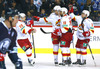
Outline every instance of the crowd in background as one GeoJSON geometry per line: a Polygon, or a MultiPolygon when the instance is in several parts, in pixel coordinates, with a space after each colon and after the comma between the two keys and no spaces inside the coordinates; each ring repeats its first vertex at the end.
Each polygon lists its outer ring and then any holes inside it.
{"type": "Polygon", "coordinates": [[[100,0],[0,0],[0,20],[3,20],[5,16],[7,13],[11,13],[12,11],[17,10],[20,12],[22,12],[26,14],[27,15],[27,19],[31,19],[32,16],[46,17],[49,16],[52,11],[53,7],[56,5],[60,5],[61,7],[65,7],[69,10],[68,13],[69,14],[73,12],[74,14],[79,15],[81,14],[82,10],[83,10],[85,9],[90,11],[91,12],[90,17],[93,21],[100,21],[100,0]]]}

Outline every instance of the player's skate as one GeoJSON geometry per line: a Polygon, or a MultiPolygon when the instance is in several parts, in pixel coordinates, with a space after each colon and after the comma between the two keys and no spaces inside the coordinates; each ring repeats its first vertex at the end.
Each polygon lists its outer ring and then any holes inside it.
{"type": "Polygon", "coordinates": [[[71,59],[70,57],[67,61],[68,66],[70,66],[72,62],[71,63],[71,59]]]}
{"type": "Polygon", "coordinates": [[[57,60],[55,58],[54,61],[55,66],[58,66],[59,65],[57,60]]]}
{"type": "Polygon", "coordinates": [[[71,64],[81,64],[81,60],[79,59],[77,59],[77,61],[71,64]]]}
{"type": "Polygon", "coordinates": [[[58,66],[58,62],[54,62],[55,66],[58,66]]]}
{"type": "Polygon", "coordinates": [[[83,60],[82,64],[81,62],[80,65],[86,65],[86,60],[83,60]]]}
{"type": "Polygon", "coordinates": [[[67,60],[63,60],[61,64],[60,62],[59,65],[65,66],[67,63],[68,65],[67,60]]]}
{"type": "Polygon", "coordinates": [[[34,65],[35,63],[36,62],[32,59],[28,59],[29,64],[34,65]]]}

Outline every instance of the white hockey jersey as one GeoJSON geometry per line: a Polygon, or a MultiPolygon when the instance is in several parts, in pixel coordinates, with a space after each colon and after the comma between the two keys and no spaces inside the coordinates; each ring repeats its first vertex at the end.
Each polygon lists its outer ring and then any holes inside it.
{"type": "MultiPolygon", "coordinates": [[[[90,39],[90,36],[88,37],[84,37],[82,33],[83,33],[82,27],[81,24],[83,18],[81,16],[77,16],[72,13],[71,12],[70,17],[73,19],[78,23],[77,36],[80,40],[89,39],[90,39]]],[[[90,31],[90,35],[93,34],[94,32],[94,28],[93,21],[89,18],[87,18],[83,21],[84,31],[90,31]]]]}
{"type": "Polygon", "coordinates": [[[71,28],[72,30],[71,18],[70,16],[66,15],[63,17],[62,16],[61,23],[61,29],[62,33],[64,33],[68,32],[69,28],[71,28]]]}
{"type": "Polygon", "coordinates": [[[55,29],[59,29],[60,27],[60,19],[62,18],[54,13],[51,13],[49,17],[45,18],[47,17],[41,18],[40,17],[39,22],[42,22],[51,23],[53,28],[53,33],[55,29]]]}
{"type": "Polygon", "coordinates": [[[16,29],[18,34],[17,39],[25,39],[29,37],[29,33],[28,32],[31,28],[27,26],[26,25],[24,22],[18,21],[18,23],[16,25],[16,29]]]}

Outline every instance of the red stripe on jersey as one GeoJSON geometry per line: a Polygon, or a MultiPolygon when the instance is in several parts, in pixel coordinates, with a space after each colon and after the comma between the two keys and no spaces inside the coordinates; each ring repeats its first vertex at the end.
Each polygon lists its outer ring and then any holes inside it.
{"type": "Polygon", "coordinates": [[[77,51],[76,54],[81,54],[81,51],[77,51]]]}
{"type": "Polygon", "coordinates": [[[31,54],[27,54],[26,53],[27,57],[31,57],[32,56],[32,52],[31,54]]]}
{"type": "Polygon", "coordinates": [[[57,24],[60,22],[56,21],[56,25],[57,24]]]}
{"type": "Polygon", "coordinates": [[[69,29],[70,28],[64,27],[64,29],[68,31],[69,29]]]}
{"type": "Polygon", "coordinates": [[[47,24],[48,20],[47,22],[46,17],[44,17],[44,20],[47,24]]]}
{"type": "Polygon", "coordinates": [[[53,51],[54,56],[55,55],[58,55],[58,52],[53,51]]]}
{"type": "Polygon", "coordinates": [[[93,33],[94,33],[94,30],[89,30],[93,33]]]}
{"type": "Polygon", "coordinates": [[[71,54],[69,53],[67,53],[67,57],[71,56],[71,54]]]}
{"type": "Polygon", "coordinates": [[[82,52],[81,55],[87,55],[87,52],[82,52]]]}
{"type": "Polygon", "coordinates": [[[60,20],[59,18],[58,22],[62,21],[60,20]]]}
{"type": "Polygon", "coordinates": [[[64,57],[67,56],[67,53],[62,53],[63,58],[64,57]]]}

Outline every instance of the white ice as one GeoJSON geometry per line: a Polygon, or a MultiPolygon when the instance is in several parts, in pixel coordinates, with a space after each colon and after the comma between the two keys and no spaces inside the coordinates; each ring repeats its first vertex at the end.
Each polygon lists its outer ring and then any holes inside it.
{"type": "MultiPolygon", "coordinates": [[[[34,66],[32,66],[28,63],[26,55],[22,53],[23,54],[19,54],[19,56],[22,60],[23,64],[23,69],[100,69],[100,54],[96,54],[94,55],[96,64],[97,65],[95,68],[93,60],[90,54],[87,55],[87,64],[84,66],[75,65],[67,66],[56,66],[54,65],[53,56],[52,54],[36,54],[36,57],[35,62],[36,62],[34,66]]],[[[6,56],[5,61],[7,69],[15,69],[14,66],[9,59],[8,56],[6,56]]],[[[76,61],[76,55],[74,54],[71,55],[72,59],[72,62],[76,61]]],[[[61,62],[61,54],[59,54],[59,62],[61,62]]]]}

